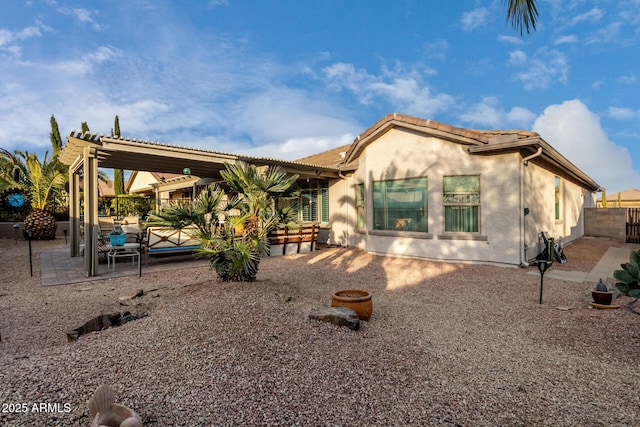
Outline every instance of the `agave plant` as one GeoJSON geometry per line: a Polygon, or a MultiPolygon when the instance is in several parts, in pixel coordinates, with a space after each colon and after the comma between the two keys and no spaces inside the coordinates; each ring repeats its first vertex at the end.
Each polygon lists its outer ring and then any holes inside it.
{"type": "Polygon", "coordinates": [[[630,257],[630,262],[623,264],[621,264],[622,270],[614,270],[614,278],[618,280],[616,284],[617,288],[624,294],[635,298],[640,297],[640,252],[632,251],[630,257]]]}

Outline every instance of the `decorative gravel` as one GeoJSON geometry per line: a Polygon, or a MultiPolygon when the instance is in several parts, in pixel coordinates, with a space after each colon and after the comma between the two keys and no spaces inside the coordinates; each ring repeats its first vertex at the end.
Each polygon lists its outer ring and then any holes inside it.
{"type": "MultiPolygon", "coordinates": [[[[217,426],[221,425],[310,426],[427,426],[640,426],[640,317],[625,306],[633,300],[624,296],[615,301],[622,309],[591,310],[583,297],[589,285],[545,278],[544,303],[539,305],[539,275],[527,275],[527,269],[377,257],[355,249],[325,248],[313,253],[263,259],[256,283],[217,283],[215,273],[204,267],[52,287],[40,286],[38,253],[61,242],[34,242],[34,277],[30,277],[25,243],[0,239],[0,426],[90,426],[86,402],[101,383],[112,386],[118,402],[133,408],[148,426],[217,426]],[[333,291],[362,288],[373,293],[373,317],[357,331],[308,320],[310,310],[330,306],[333,291]],[[144,309],[155,305],[148,317],[87,335],[68,343],[65,332],[104,312],[144,309]],[[139,307],[119,305],[118,298],[140,289],[146,290],[139,307]]],[[[601,239],[584,239],[565,247],[570,269],[573,256],[583,272],[593,267],[607,246],[620,243],[601,239]]]]}

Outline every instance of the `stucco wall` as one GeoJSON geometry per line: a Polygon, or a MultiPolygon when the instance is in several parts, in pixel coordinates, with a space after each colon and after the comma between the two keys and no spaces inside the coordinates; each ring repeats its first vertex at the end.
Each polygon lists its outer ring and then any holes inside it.
{"type": "Polygon", "coordinates": [[[514,153],[500,156],[470,156],[461,145],[401,130],[391,130],[368,146],[360,158],[359,170],[348,181],[347,199],[352,203],[346,216],[349,226],[342,224],[349,233],[349,245],[361,247],[373,253],[446,260],[492,262],[516,265],[520,263],[520,206],[519,155],[514,153]],[[372,187],[374,181],[427,176],[428,180],[428,233],[382,232],[373,230],[373,204],[372,187]],[[480,235],[478,240],[459,239],[444,233],[443,177],[447,175],[479,175],[481,188],[480,235]],[[355,186],[359,183],[365,183],[365,196],[367,233],[357,233],[352,226],[355,222],[355,186]]]}
{"type": "Polygon", "coordinates": [[[133,193],[141,191],[148,191],[150,188],[150,184],[157,182],[156,178],[149,172],[143,171],[138,171],[132,183],[129,192],[133,193]]]}
{"type": "Polygon", "coordinates": [[[330,183],[331,227],[329,243],[358,247],[377,254],[446,260],[487,262],[512,265],[534,258],[542,248],[540,231],[548,231],[550,235],[567,243],[584,234],[584,206],[595,206],[595,196],[574,183],[561,177],[561,213],[559,221],[555,219],[555,174],[531,162],[525,166],[519,153],[482,156],[468,154],[465,146],[405,130],[391,129],[367,146],[360,156],[358,169],[346,179],[330,183]],[[373,230],[373,199],[372,190],[374,181],[411,178],[428,177],[428,233],[373,230]],[[479,175],[481,191],[480,235],[467,234],[455,235],[444,233],[443,177],[450,175],[479,175]],[[366,230],[355,230],[356,213],[355,201],[356,185],[365,183],[366,230]],[[529,214],[524,216],[524,208],[529,208],[529,214]]]}
{"type": "Polygon", "coordinates": [[[525,217],[525,229],[526,259],[533,259],[543,248],[543,242],[539,234],[543,231],[547,231],[550,236],[567,243],[584,235],[584,207],[595,206],[595,195],[589,192],[572,182],[561,177],[560,220],[555,220],[555,179],[558,175],[530,162],[528,166],[524,167],[523,179],[524,183],[524,206],[529,208],[530,214],[525,217]]]}

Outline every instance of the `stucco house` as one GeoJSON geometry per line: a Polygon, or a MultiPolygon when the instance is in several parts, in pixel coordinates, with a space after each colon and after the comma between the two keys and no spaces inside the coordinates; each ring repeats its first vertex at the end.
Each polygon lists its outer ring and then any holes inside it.
{"type": "Polygon", "coordinates": [[[459,128],[433,121],[396,114],[390,114],[359,135],[350,146],[302,159],[306,162],[329,164],[332,157],[341,177],[329,181],[329,200],[330,222],[328,243],[357,247],[376,254],[471,262],[485,262],[510,265],[520,265],[534,258],[543,248],[539,233],[546,230],[550,235],[567,243],[583,235],[583,208],[595,206],[595,194],[601,187],[535,133],[524,131],[484,131],[459,128]]]}
{"type": "MultiPolygon", "coordinates": [[[[152,190],[156,195],[166,191],[195,194],[199,184],[218,180],[226,162],[244,161],[259,166],[278,165],[288,172],[298,174],[301,192],[299,219],[320,224],[319,242],[359,248],[375,254],[451,261],[491,263],[517,266],[533,259],[543,248],[539,233],[545,231],[565,244],[584,235],[584,208],[595,207],[595,193],[602,190],[598,184],[534,132],[515,130],[474,130],[455,127],[435,121],[391,113],[359,135],[351,144],[294,161],[240,155],[168,145],[133,139],[71,133],[62,151],[61,160],[69,165],[74,184],[81,169],[86,169],[93,184],[98,166],[134,170],[143,165],[152,170],[175,175],[161,183],[152,172],[134,172],[129,181],[129,191],[142,193],[152,190]],[[180,172],[187,166],[191,176],[180,176],[180,172]]],[[[71,206],[72,229],[79,228],[79,197],[72,188],[71,206]]],[[[97,211],[84,216],[86,230],[97,220],[97,211]]],[[[96,207],[92,192],[85,192],[84,207],[96,207]]],[[[79,235],[72,239],[72,256],[78,255],[79,235]]],[[[94,258],[93,265],[87,264],[87,274],[95,274],[97,263],[94,258]]],[[[85,234],[85,247],[91,247],[91,235],[85,234]]]]}
{"type": "Polygon", "coordinates": [[[197,185],[199,178],[194,176],[181,174],[159,172],[139,171],[132,171],[125,187],[125,193],[154,198],[158,207],[164,206],[170,202],[192,200],[195,194],[194,185],[197,185]]]}

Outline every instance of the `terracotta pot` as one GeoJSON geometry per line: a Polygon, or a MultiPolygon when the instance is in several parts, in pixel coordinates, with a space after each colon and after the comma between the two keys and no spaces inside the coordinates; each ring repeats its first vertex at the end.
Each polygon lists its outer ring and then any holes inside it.
{"type": "Polygon", "coordinates": [[[602,291],[592,291],[592,297],[595,303],[597,304],[606,305],[610,305],[612,300],[613,293],[610,291],[606,292],[602,291]]]}
{"type": "Polygon", "coordinates": [[[332,307],[338,307],[343,306],[351,309],[355,311],[361,320],[369,320],[372,314],[373,307],[371,294],[369,292],[360,290],[344,290],[335,292],[332,296],[332,307]]]}

